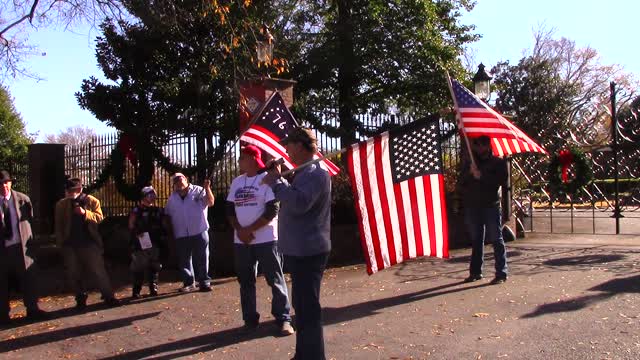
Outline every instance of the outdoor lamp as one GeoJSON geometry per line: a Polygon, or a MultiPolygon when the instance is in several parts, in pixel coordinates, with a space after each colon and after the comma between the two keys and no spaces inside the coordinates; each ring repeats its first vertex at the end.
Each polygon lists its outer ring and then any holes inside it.
{"type": "Polygon", "coordinates": [[[484,101],[488,100],[490,96],[490,82],[492,78],[485,70],[485,67],[481,62],[478,67],[478,70],[472,79],[474,83],[474,92],[478,97],[484,101]]]}
{"type": "Polygon", "coordinates": [[[274,38],[270,32],[268,26],[265,24],[263,24],[258,37],[256,45],[257,57],[259,63],[268,63],[272,60],[274,42],[274,38]]]}

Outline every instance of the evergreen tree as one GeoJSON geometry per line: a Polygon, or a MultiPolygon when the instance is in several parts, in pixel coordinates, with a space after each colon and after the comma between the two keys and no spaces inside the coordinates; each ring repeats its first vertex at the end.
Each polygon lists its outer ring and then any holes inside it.
{"type": "Polygon", "coordinates": [[[21,116],[16,110],[12,99],[8,90],[0,86],[0,164],[5,167],[11,167],[26,161],[27,147],[33,141],[26,132],[25,124],[21,116]]]}

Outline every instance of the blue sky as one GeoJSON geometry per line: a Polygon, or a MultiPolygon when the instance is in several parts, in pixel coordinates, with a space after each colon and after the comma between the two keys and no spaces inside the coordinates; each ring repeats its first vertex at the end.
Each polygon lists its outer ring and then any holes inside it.
{"type": "MultiPolygon", "coordinates": [[[[482,62],[489,68],[500,60],[518,61],[521,57],[523,50],[532,47],[533,32],[541,24],[556,29],[556,37],[565,37],[575,41],[580,46],[591,46],[600,53],[603,64],[619,64],[640,79],[640,51],[633,41],[637,28],[637,17],[640,12],[640,2],[629,0],[611,0],[607,2],[592,0],[544,0],[532,1],[510,0],[478,0],[475,10],[463,17],[463,23],[476,25],[476,32],[484,37],[471,46],[477,62],[482,62]]],[[[40,133],[40,141],[45,134],[56,133],[70,126],[83,125],[93,128],[99,134],[113,131],[86,111],[80,109],[73,94],[79,90],[82,80],[91,76],[102,77],[94,56],[95,37],[99,34],[97,29],[83,28],[72,32],[59,29],[45,29],[31,34],[31,40],[44,55],[31,57],[26,65],[44,80],[21,79],[10,81],[8,85],[18,110],[26,123],[28,133],[40,133]]]]}

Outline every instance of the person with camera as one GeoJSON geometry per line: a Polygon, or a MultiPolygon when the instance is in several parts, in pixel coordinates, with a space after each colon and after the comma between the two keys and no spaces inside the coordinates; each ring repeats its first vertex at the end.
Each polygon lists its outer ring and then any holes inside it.
{"type": "Polygon", "coordinates": [[[48,314],[39,308],[36,287],[38,277],[35,271],[32,246],[33,235],[30,222],[33,218],[33,212],[31,200],[27,195],[12,189],[13,179],[7,171],[3,170],[0,173],[0,282],[0,305],[3,309],[0,313],[0,325],[7,325],[10,321],[10,315],[9,292],[10,280],[14,280],[20,285],[23,295],[23,301],[27,311],[27,320],[43,320],[48,318],[48,314]]]}
{"type": "Polygon", "coordinates": [[[164,209],[155,205],[155,201],[157,196],[155,189],[151,186],[147,186],[142,189],[142,198],[137,206],[134,207],[130,213],[128,226],[132,236],[130,244],[132,252],[131,269],[133,277],[132,299],[139,299],[146,271],[148,277],[149,295],[154,296],[158,295],[158,284],[159,272],[162,267],[160,259],[160,249],[165,246],[163,240],[164,232],[163,225],[164,209]]]}
{"type": "Polygon", "coordinates": [[[66,271],[70,286],[74,292],[76,301],[76,308],[85,309],[87,302],[87,294],[82,281],[82,274],[88,272],[94,276],[105,303],[108,306],[116,306],[120,304],[119,300],[115,298],[103,258],[103,245],[101,237],[98,231],[98,224],[103,220],[103,216],[99,200],[91,195],[82,193],[82,181],[77,178],[69,178],[65,184],[65,197],[57,202],[55,209],[55,233],[57,245],[63,250],[66,271]]]}

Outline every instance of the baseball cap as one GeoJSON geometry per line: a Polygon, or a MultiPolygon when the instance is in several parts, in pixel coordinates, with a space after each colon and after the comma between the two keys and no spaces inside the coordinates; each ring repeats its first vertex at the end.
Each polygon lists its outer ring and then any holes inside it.
{"type": "Polygon", "coordinates": [[[187,179],[185,175],[183,173],[177,172],[178,173],[174,173],[171,177],[172,182],[174,182],[179,179],[182,178],[187,179]]]}
{"type": "Polygon", "coordinates": [[[241,149],[241,153],[252,157],[260,168],[264,168],[265,167],[264,163],[261,158],[261,151],[257,146],[253,145],[246,145],[241,149]]]}
{"type": "Polygon", "coordinates": [[[156,193],[155,189],[151,186],[145,186],[147,187],[143,187],[141,191],[143,196],[147,196],[152,195],[150,194],[156,195],[156,193]]]}

